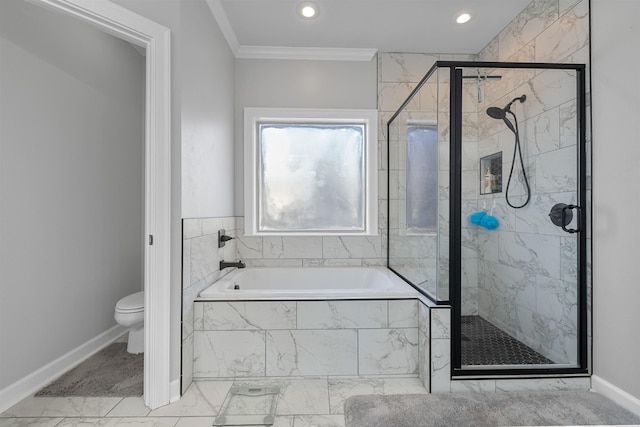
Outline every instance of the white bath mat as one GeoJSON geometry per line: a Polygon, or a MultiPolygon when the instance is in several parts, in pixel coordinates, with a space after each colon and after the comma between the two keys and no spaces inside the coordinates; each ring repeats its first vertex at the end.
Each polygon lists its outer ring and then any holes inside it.
{"type": "Polygon", "coordinates": [[[229,397],[225,403],[220,414],[214,421],[214,426],[236,426],[245,425],[268,426],[274,424],[278,397],[281,389],[277,386],[260,386],[242,385],[240,386],[232,386],[229,397]]]}

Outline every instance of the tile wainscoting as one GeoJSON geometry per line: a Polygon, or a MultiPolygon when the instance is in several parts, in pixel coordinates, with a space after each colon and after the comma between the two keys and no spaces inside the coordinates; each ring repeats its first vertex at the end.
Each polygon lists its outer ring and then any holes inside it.
{"type": "Polygon", "coordinates": [[[194,313],[194,366],[193,377],[197,379],[251,377],[347,376],[386,375],[417,375],[419,351],[418,328],[418,300],[351,300],[347,301],[262,301],[240,302],[196,302],[194,313]]]}

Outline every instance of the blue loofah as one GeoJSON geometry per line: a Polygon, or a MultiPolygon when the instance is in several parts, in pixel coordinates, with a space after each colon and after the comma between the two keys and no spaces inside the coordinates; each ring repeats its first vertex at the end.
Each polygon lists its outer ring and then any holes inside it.
{"type": "Polygon", "coordinates": [[[478,212],[477,212],[470,215],[470,222],[475,225],[480,225],[482,220],[487,216],[486,212],[482,211],[478,212]]]}
{"type": "Polygon", "coordinates": [[[491,230],[495,229],[499,226],[499,222],[495,217],[491,216],[484,216],[479,224],[483,227],[489,230],[491,230]]]}

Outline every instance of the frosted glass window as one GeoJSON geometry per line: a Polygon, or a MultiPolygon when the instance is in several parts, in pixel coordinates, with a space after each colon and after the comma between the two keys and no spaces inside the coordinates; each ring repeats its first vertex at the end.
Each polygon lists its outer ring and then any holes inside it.
{"type": "Polygon", "coordinates": [[[319,235],[328,236],[355,235],[378,236],[378,158],[377,111],[364,109],[320,109],[260,108],[246,107],[244,111],[244,234],[250,236],[319,235]]]}
{"type": "Polygon", "coordinates": [[[407,210],[407,231],[414,233],[435,232],[437,228],[438,208],[438,142],[436,126],[410,125],[407,129],[407,192],[406,196],[407,210]]]}
{"type": "Polygon", "coordinates": [[[361,124],[303,124],[259,123],[258,231],[365,231],[365,126],[361,124]]]}

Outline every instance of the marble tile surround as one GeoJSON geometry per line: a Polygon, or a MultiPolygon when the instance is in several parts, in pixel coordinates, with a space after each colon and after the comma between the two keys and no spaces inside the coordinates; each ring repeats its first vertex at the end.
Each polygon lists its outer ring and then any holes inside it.
{"type": "Polygon", "coordinates": [[[344,376],[373,375],[417,375],[419,351],[418,328],[418,300],[350,300],[346,301],[268,301],[230,302],[196,301],[194,312],[194,357],[193,374],[194,378],[283,377],[330,375],[344,376]]]}
{"type": "Polygon", "coordinates": [[[183,394],[192,382],[194,347],[193,321],[194,317],[194,301],[200,292],[232,270],[219,271],[219,264],[220,260],[233,261],[237,259],[237,238],[226,242],[225,248],[218,248],[217,237],[218,230],[225,229],[228,236],[237,237],[236,217],[227,217],[223,218],[183,219],[182,303],[182,345],[181,376],[182,392],[183,394]]]}

